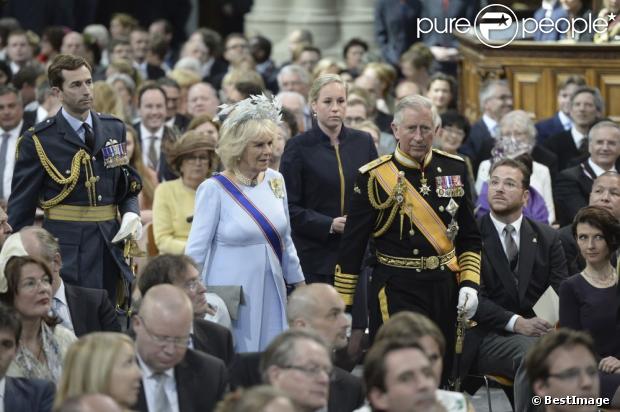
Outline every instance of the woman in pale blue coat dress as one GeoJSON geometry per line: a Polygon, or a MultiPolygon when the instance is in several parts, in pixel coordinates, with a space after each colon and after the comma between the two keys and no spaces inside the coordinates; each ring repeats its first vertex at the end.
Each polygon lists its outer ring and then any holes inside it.
{"type": "Polygon", "coordinates": [[[198,187],[193,221],[185,253],[197,262],[206,285],[242,285],[244,302],[240,305],[237,319],[232,321],[236,352],[263,351],[274,337],[287,328],[286,313],[286,284],[297,286],[305,282],[295,248],[291,239],[289,218],[284,180],[279,172],[268,168],[274,136],[278,133],[277,126],[279,110],[272,102],[263,97],[252,97],[224,110],[228,115],[221,128],[221,137],[216,151],[225,167],[222,173],[206,180],[198,187]]]}

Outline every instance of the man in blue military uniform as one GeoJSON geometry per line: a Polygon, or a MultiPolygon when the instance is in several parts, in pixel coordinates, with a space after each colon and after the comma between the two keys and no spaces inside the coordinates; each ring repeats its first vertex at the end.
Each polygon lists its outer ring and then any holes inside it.
{"type": "MultiPolygon", "coordinates": [[[[433,139],[441,125],[440,117],[428,98],[416,95],[403,98],[396,107],[392,129],[399,143],[394,155],[386,155],[362,167],[354,188],[344,233],[341,242],[335,276],[335,286],[347,305],[351,305],[366,245],[371,235],[374,240],[377,261],[369,287],[369,312],[371,336],[390,315],[405,310],[419,312],[429,317],[439,326],[446,338],[449,348],[453,348],[457,306],[463,309],[468,320],[474,315],[477,308],[477,292],[479,284],[481,240],[467,193],[469,189],[465,163],[461,158],[432,148],[433,139]]],[[[448,370],[451,357],[447,357],[444,372],[448,370]]]]}
{"type": "Polygon", "coordinates": [[[137,196],[141,187],[137,174],[129,167],[125,145],[125,126],[121,121],[111,116],[92,112],[93,98],[93,84],[90,66],[83,58],[71,55],[61,54],[54,59],[48,69],[49,83],[63,105],[56,116],[38,124],[25,133],[17,142],[16,163],[12,183],[13,190],[8,203],[9,222],[16,232],[33,223],[37,206],[44,210],[45,216],[43,227],[58,238],[63,258],[63,279],[68,283],[91,288],[105,288],[114,300],[120,275],[130,282],[132,274],[124,259],[122,245],[111,243],[140,236],[141,228],[137,196]],[[119,229],[119,213],[122,218],[119,229]]]}

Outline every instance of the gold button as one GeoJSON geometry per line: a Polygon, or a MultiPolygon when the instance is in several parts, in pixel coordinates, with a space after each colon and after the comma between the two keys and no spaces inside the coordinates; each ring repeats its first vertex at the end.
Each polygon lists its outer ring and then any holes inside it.
{"type": "Polygon", "coordinates": [[[442,271],[445,270],[445,266],[443,265],[441,265],[440,268],[442,271]]]}
{"type": "Polygon", "coordinates": [[[64,173],[69,174],[72,172],[70,170],[65,170],[67,171],[64,173]]]}
{"type": "Polygon", "coordinates": [[[95,161],[96,159],[95,155],[94,157],[93,155],[92,160],[95,161]]]}
{"type": "Polygon", "coordinates": [[[416,269],[417,272],[421,272],[421,269],[416,269]]]}
{"type": "Polygon", "coordinates": [[[444,212],[444,206],[440,205],[438,209],[439,209],[440,212],[444,212]]]}
{"type": "Polygon", "coordinates": [[[441,167],[437,167],[437,172],[441,173],[442,171],[441,167]]]}
{"type": "Polygon", "coordinates": [[[414,249],[413,252],[414,255],[418,255],[419,254],[419,250],[418,249],[414,249]]]}
{"type": "Polygon", "coordinates": [[[100,195],[98,195],[97,199],[99,200],[97,201],[101,201],[102,200],[102,196],[100,195]]]}

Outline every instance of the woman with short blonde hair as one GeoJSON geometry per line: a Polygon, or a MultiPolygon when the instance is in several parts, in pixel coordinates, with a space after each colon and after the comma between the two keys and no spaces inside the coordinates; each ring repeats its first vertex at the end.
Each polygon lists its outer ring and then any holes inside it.
{"type": "Polygon", "coordinates": [[[137,401],[140,385],[141,373],[135,359],[134,343],[129,336],[114,332],[97,332],[83,336],[70,347],[65,357],[63,371],[55,398],[54,405],[54,411],[58,409],[66,399],[86,394],[99,393],[110,396],[124,409],[130,409],[137,401]]]}

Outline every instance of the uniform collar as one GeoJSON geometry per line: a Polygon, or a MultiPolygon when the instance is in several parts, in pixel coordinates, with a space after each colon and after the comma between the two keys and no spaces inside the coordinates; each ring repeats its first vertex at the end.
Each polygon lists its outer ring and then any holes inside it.
{"type": "MultiPolygon", "coordinates": [[[[394,158],[402,165],[406,167],[416,169],[420,169],[420,163],[404,152],[397,146],[394,154],[394,158]]],[[[432,148],[425,156],[422,168],[426,168],[427,165],[431,162],[432,156],[432,148]]]]}
{"type": "Polygon", "coordinates": [[[93,123],[92,118],[90,110],[87,117],[85,121],[83,121],[69,114],[62,106],[61,111],[62,115],[69,124],[73,130],[77,133],[80,128],[82,127],[83,123],[87,123],[91,128],[91,131],[93,128],[93,123]]]}

